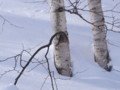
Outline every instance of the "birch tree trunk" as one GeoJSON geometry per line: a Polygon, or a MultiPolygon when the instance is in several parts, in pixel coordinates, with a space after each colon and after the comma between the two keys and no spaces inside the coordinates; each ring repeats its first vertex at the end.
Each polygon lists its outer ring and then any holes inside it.
{"type": "Polygon", "coordinates": [[[104,17],[101,5],[101,0],[88,0],[89,6],[91,17],[91,22],[93,23],[92,28],[93,35],[94,45],[94,53],[95,61],[103,68],[108,71],[110,70],[110,66],[109,68],[108,64],[110,60],[108,49],[106,38],[105,23],[104,17]]]}
{"type": "MultiPolygon", "coordinates": [[[[60,35],[56,37],[54,41],[54,62],[57,70],[59,74],[67,76],[72,76],[72,68],[71,61],[70,52],[69,45],[69,41],[64,35],[60,35]]],[[[63,9],[64,9],[64,0],[51,0],[49,1],[50,5],[50,9],[52,24],[53,28],[53,32],[56,33],[60,31],[62,31],[66,33],[66,35],[68,35],[67,31],[66,18],[65,13],[63,9]]]]}

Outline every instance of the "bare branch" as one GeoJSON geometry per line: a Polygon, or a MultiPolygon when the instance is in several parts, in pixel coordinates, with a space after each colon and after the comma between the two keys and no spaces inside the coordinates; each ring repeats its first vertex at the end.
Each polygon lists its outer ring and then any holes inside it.
{"type": "Polygon", "coordinates": [[[14,69],[10,69],[3,72],[5,73],[0,74],[0,78],[1,78],[5,75],[11,72],[15,72],[19,73],[19,70],[16,70],[16,67],[12,68],[14,69]]]}
{"type": "Polygon", "coordinates": [[[66,10],[66,9],[64,10],[70,13],[70,14],[74,14],[79,16],[81,19],[90,24],[94,25],[95,24],[91,22],[86,19],[79,13],[78,13],[77,9],[75,10],[76,9],[72,10],[66,10]]]}
{"type": "Polygon", "coordinates": [[[15,24],[14,24],[5,18],[1,15],[0,14],[0,18],[4,19],[3,20],[2,27],[2,32],[4,30],[4,26],[6,22],[12,26],[16,27],[17,28],[24,28],[20,26],[19,26],[15,24]]]}
{"type": "MultiPolygon", "coordinates": [[[[98,26],[94,24],[97,22],[92,22],[87,19],[82,15],[82,11],[85,11],[87,14],[87,12],[91,12],[91,10],[87,10],[86,8],[88,7],[89,3],[87,4],[83,3],[87,0],[80,1],[82,0],[77,0],[71,1],[73,0],[67,0],[69,4],[70,5],[65,7],[65,11],[69,12],[70,14],[74,14],[78,16],[83,20],[89,24],[90,24],[98,28],[101,28],[98,26]],[[82,6],[82,3],[86,4],[82,6]]],[[[116,8],[120,6],[120,2],[119,2],[111,9],[107,10],[103,10],[104,13],[112,13],[110,14],[106,14],[104,15],[105,19],[105,27],[107,27],[106,30],[108,31],[117,32],[115,33],[120,33],[120,31],[115,29],[120,29],[120,19],[119,19],[113,14],[120,14],[120,11],[116,10],[116,8]]],[[[98,11],[96,14],[100,15],[98,11]]],[[[96,21],[99,22],[101,21],[96,21]]]]}
{"type": "Polygon", "coordinates": [[[45,57],[47,61],[48,69],[51,80],[52,85],[52,89],[54,90],[54,88],[53,84],[54,86],[52,76],[50,69],[49,62],[47,57],[47,53],[48,54],[50,45],[51,45],[54,38],[55,37],[58,35],[65,35],[66,39],[67,37],[67,35],[63,32],[57,32],[59,33],[55,33],[51,38],[52,39],[50,39],[48,44],[41,47],[34,53],[25,65],[19,74],[16,78],[14,84],[15,85],[16,85],[19,79],[23,73],[29,65],[34,57],[35,57],[37,53],[41,50],[45,48],[47,48],[47,52],[46,51],[45,57]]]}
{"type": "Polygon", "coordinates": [[[41,90],[42,90],[43,87],[49,76],[49,74],[45,79],[40,89],[41,90]]]}

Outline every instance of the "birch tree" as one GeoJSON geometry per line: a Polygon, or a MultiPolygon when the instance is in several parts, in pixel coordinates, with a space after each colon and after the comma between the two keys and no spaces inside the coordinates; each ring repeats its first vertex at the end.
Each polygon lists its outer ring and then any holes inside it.
{"type": "Polygon", "coordinates": [[[92,29],[93,35],[93,39],[94,47],[93,45],[94,50],[94,54],[95,60],[101,67],[108,71],[110,70],[110,66],[109,68],[108,64],[110,60],[110,56],[109,55],[107,43],[106,38],[105,22],[105,21],[101,5],[101,0],[88,0],[90,13],[91,17],[92,29]]]}
{"type": "MultiPolygon", "coordinates": [[[[69,42],[68,38],[67,38],[63,35],[59,35],[55,38],[54,43],[54,62],[57,70],[59,74],[61,74],[67,76],[72,76],[72,70],[71,59],[70,55],[69,42]]],[[[64,0],[49,0],[50,6],[51,19],[53,28],[53,32],[56,33],[60,31],[63,31],[68,36],[67,30],[66,19],[65,13],[63,9],[64,9],[64,0]]]]}

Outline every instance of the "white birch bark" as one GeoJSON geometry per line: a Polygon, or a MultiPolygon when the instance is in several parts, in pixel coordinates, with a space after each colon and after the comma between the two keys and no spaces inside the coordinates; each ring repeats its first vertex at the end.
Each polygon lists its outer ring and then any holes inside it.
{"type": "Polygon", "coordinates": [[[101,0],[88,0],[89,6],[91,17],[91,22],[93,23],[92,28],[93,35],[94,45],[94,53],[95,61],[103,68],[109,71],[108,62],[109,64],[110,59],[108,49],[106,38],[105,23],[104,17],[101,5],[101,0]]]}
{"type": "MultiPolygon", "coordinates": [[[[64,36],[57,36],[54,41],[54,60],[56,68],[59,74],[61,74],[67,76],[72,76],[72,69],[70,53],[69,44],[69,40],[65,38],[67,37],[64,36]]],[[[56,33],[60,31],[62,31],[66,33],[67,35],[67,31],[66,18],[64,10],[63,12],[64,4],[64,0],[49,0],[50,5],[50,9],[51,17],[53,28],[53,32],[56,33]]]]}

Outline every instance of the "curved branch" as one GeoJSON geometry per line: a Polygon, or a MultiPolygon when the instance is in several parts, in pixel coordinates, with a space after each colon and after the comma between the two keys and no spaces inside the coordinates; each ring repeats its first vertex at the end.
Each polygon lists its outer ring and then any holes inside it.
{"type": "MultiPolygon", "coordinates": [[[[26,69],[29,65],[32,60],[37,54],[39,51],[45,48],[48,48],[46,54],[45,55],[45,59],[47,55],[48,54],[50,45],[51,45],[54,38],[58,35],[63,35],[67,38],[68,38],[66,34],[67,33],[60,31],[62,32],[58,32],[56,33],[50,38],[49,43],[43,46],[38,49],[37,50],[31,57],[25,65],[19,74],[16,78],[14,84],[15,85],[16,85],[21,76],[26,69]]],[[[49,67],[48,65],[48,72],[50,68],[49,67]]],[[[47,60],[46,58],[47,62],[49,61],[47,60]]],[[[50,74],[50,73],[49,72],[49,74],[50,74]]]]}

